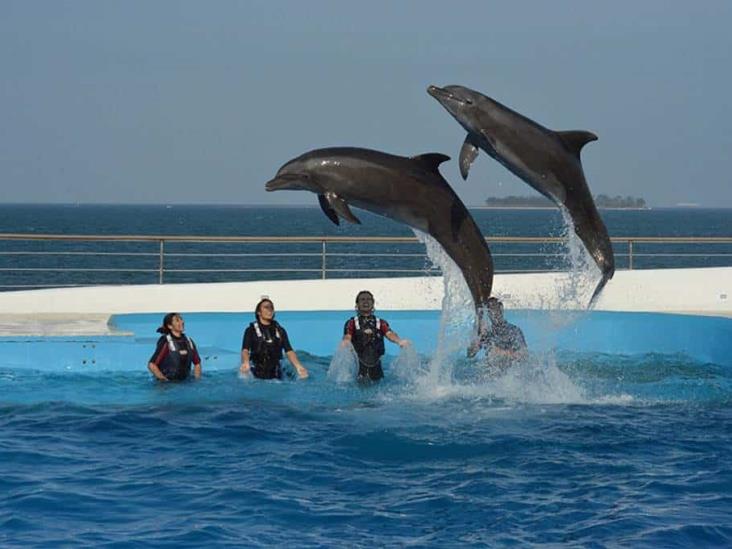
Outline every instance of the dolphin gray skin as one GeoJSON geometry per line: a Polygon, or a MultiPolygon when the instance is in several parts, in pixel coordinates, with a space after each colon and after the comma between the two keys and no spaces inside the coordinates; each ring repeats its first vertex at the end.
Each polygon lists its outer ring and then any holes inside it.
{"type": "Polygon", "coordinates": [[[441,88],[430,85],[427,90],[468,132],[460,152],[459,165],[463,179],[467,179],[470,166],[482,149],[513,173],[562,208],[567,210],[573,222],[575,231],[602,272],[602,278],[595,289],[590,302],[590,307],[615,271],[613,250],[607,230],[597,210],[584,175],[579,153],[586,143],[597,140],[597,136],[587,131],[552,131],[482,94],[466,87],[452,85],[441,88]]]}
{"type": "Polygon", "coordinates": [[[493,269],[491,254],[484,238],[464,204],[440,174],[437,167],[450,158],[437,152],[408,158],[361,148],[327,148],[308,152],[284,164],[273,179],[266,183],[266,191],[289,190],[306,190],[317,194],[321,207],[328,218],[338,226],[340,217],[352,223],[361,223],[348,206],[354,206],[399,221],[432,236],[460,268],[472,295],[478,315],[479,324],[492,289],[493,269]]]}

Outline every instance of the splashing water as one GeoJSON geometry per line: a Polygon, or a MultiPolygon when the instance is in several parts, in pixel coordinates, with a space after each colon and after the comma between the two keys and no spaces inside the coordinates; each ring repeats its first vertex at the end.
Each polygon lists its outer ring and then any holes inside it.
{"type": "MultiPolygon", "coordinates": [[[[472,296],[459,268],[434,238],[414,230],[416,236],[425,246],[429,260],[443,272],[444,290],[438,340],[433,356],[421,366],[415,351],[411,356],[404,352],[394,362],[399,379],[408,383],[417,398],[438,398],[460,396],[498,398],[503,400],[538,403],[577,403],[586,402],[584,391],[559,369],[553,354],[533,354],[526,360],[514,365],[503,375],[493,376],[485,368],[486,357],[479,354],[476,360],[466,361],[466,351],[474,335],[475,313],[472,296]]],[[[571,267],[570,278],[556,291],[563,302],[578,301],[586,289],[592,290],[590,277],[592,266],[581,242],[575,234],[569,217],[565,216],[568,252],[567,256],[571,267]]]]}
{"type": "Polygon", "coordinates": [[[434,266],[438,267],[443,273],[444,294],[442,303],[438,341],[434,354],[429,364],[428,376],[430,385],[449,383],[452,378],[454,364],[458,356],[463,356],[473,336],[473,327],[476,319],[472,297],[461,271],[436,240],[426,234],[414,230],[417,239],[425,245],[427,255],[434,266]]]}
{"type": "Polygon", "coordinates": [[[562,235],[565,239],[566,253],[565,258],[568,272],[568,276],[560,280],[555,288],[555,295],[557,299],[556,309],[586,309],[597,282],[597,268],[591,256],[576,233],[569,212],[564,208],[560,208],[564,225],[562,235]]]}
{"type": "Polygon", "coordinates": [[[391,370],[400,381],[409,385],[414,385],[419,379],[423,379],[427,373],[414,346],[410,344],[400,349],[400,354],[391,362],[391,370]]]}
{"type": "Polygon", "coordinates": [[[560,235],[564,240],[563,268],[564,272],[553,278],[553,283],[547,282],[547,292],[540,292],[533,296],[532,301],[542,310],[557,311],[558,314],[550,314],[551,330],[561,329],[576,322],[587,310],[592,295],[599,279],[599,272],[594,261],[575,231],[570,215],[566,209],[560,208],[563,221],[563,227],[560,235]]]}
{"type": "Polygon", "coordinates": [[[506,373],[492,380],[488,384],[494,395],[505,400],[526,403],[557,404],[580,404],[588,402],[585,391],[574,383],[568,375],[561,371],[553,353],[533,354],[526,360],[517,363],[507,370],[506,373]]]}
{"type": "Polygon", "coordinates": [[[336,383],[351,383],[356,380],[358,369],[358,357],[352,344],[343,345],[339,344],[334,353],[327,372],[327,379],[336,383]]]}
{"type": "MultiPolygon", "coordinates": [[[[398,357],[392,361],[390,370],[401,386],[401,397],[426,401],[448,398],[472,398],[536,404],[578,404],[594,402],[599,398],[622,399],[628,395],[596,395],[559,362],[554,351],[541,353],[531,352],[526,360],[515,363],[500,375],[488,367],[489,358],[482,353],[472,360],[466,359],[466,350],[473,338],[476,318],[472,296],[460,270],[435,239],[421,232],[414,231],[418,240],[423,243],[430,262],[442,271],[444,290],[436,348],[432,356],[419,356],[412,346],[402,349],[398,357]]],[[[542,302],[542,309],[557,310],[557,314],[548,316],[543,336],[552,339],[552,334],[572,323],[585,314],[585,309],[596,282],[596,270],[594,262],[576,233],[569,215],[563,211],[567,275],[553,284],[550,297],[542,302]]],[[[358,366],[352,350],[351,356],[336,352],[327,375],[340,383],[354,379],[353,368],[358,366]]]]}

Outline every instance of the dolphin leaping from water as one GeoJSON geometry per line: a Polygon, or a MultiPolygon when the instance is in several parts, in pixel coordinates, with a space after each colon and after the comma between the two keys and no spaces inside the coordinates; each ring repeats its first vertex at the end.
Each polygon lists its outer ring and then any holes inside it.
{"type": "Polygon", "coordinates": [[[428,91],[468,132],[460,152],[459,162],[462,179],[467,179],[470,166],[482,149],[513,173],[562,208],[567,210],[573,222],[575,231],[601,270],[602,277],[594,291],[589,305],[592,305],[606,283],[614,274],[614,255],[608,232],[598,212],[585,179],[580,158],[580,151],[586,143],[597,140],[597,136],[588,131],[552,131],[482,94],[465,87],[452,85],[443,88],[429,86],[428,91]]]}
{"type": "Polygon", "coordinates": [[[435,153],[425,154],[409,158],[361,148],[327,148],[308,152],[284,164],[273,179],[266,183],[266,191],[289,190],[306,190],[317,194],[323,213],[338,226],[340,217],[352,223],[361,223],[349,207],[354,206],[404,223],[435,238],[460,269],[472,295],[475,305],[479,324],[492,289],[493,265],[490,251],[482,234],[461,200],[440,174],[437,167],[450,157],[435,153]]]}

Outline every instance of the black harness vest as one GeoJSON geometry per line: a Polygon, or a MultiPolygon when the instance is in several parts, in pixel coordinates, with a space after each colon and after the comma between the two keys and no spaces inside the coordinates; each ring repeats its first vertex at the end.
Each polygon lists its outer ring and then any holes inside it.
{"type": "Polygon", "coordinates": [[[352,336],[352,344],[358,356],[361,368],[371,368],[380,367],[380,358],[385,352],[384,337],[381,331],[381,320],[371,314],[369,317],[357,316],[353,317],[354,325],[354,332],[352,336]]]}
{"type": "Polygon", "coordinates": [[[265,379],[282,378],[281,362],[283,345],[279,325],[274,321],[268,326],[260,326],[259,321],[250,323],[256,334],[256,343],[253,348],[251,354],[252,370],[255,377],[265,379]]]}
{"type": "Polygon", "coordinates": [[[169,353],[165,356],[159,368],[166,378],[173,380],[183,380],[187,378],[190,373],[191,361],[191,355],[195,347],[191,339],[186,336],[176,340],[171,334],[167,334],[166,337],[169,353]]]}

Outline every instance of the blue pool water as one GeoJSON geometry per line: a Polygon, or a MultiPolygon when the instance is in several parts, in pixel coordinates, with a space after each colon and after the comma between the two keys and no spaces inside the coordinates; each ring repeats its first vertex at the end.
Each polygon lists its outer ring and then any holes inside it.
{"type": "Polygon", "coordinates": [[[204,377],[196,382],[162,385],[152,382],[144,364],[152,352],[159,315],[127,315],[113,318],[114,327],[125,334],[108,338],[3,338],[0,375],[0,546],[340,546],[479,546],[543,544],[567,546],[729,546],[732,542],[732,437],[732,364],[729,359],[732,320],[666,315],[535,313],[512,311],[508,318],[523,327],[533,355],[498,379],[487,375],[483,365],[465,360],[444,341],[436,342],[437,312],[384,313],[401,335],[412,339],[417,352],[389,350],[385,383],[367,389],[328,376],[344,313],[279,313],[312,377],[306,381],[265,382],[240,379],[237,374],[239,336],[249,315],[186,315],[188,333],[197,340],[204,359],[204,377]]]}

